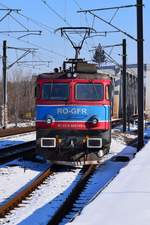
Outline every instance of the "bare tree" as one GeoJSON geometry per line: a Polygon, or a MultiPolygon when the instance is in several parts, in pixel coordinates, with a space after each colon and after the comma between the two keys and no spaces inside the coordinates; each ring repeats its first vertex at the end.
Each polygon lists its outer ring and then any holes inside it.
{"type": "MultiPolygon", "coordinates": [[[[34,80],[29,74],[25,73],[24,74],[22,70],[16,70],[10,75],[9,73],[8,90],[8,118],[9,122],[15,122],[15,123],[17,127],[17,123],[24,120],[30,119],[30,120],[34,118],[34,92],[34,80]]],[[[0,80],[0,107],[2,104],[2,83],[0,80]]],[[[1,120],[1,114],[0,116],[0,122],[1,120]]]]}
{"type": "Polygon", "coordinates": [[[93,61],[97,63],[98,63],[99,66],[101,66],[99,65],[105,62],[106,62],[106,58],[105,53],[101,45],[100,44],[96,47],[95,52],[93,56],[93,61]]]}

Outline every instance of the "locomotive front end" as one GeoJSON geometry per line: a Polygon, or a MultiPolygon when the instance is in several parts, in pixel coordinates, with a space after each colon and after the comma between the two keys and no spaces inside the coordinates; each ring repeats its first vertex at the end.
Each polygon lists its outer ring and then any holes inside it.
{"type": "Polygon", "coordinates": [[[38,93],[36,103],[36,110],[37,116],[36,120],[37,140],[37,147],[38,153],[42,154],[47,160],[55,163],[68,165],[89,164],[97,164],[102,156],[109,151],[110,141],[111,141],[110,126],[111,115],[110,114],[110,80],[108,77],[96,74],[87,74],[80,73],[75,77],[65,78],[66,74],[55,74],[39,76],[37,81],[38,93]]]}

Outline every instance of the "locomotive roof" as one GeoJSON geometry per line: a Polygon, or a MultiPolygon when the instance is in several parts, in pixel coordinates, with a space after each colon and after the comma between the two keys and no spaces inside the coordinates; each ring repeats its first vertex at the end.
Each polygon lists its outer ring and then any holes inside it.
{"type": "MultiPolygon", "coordinates": [[[[109,74],[101,73],[78,73],[77,77],[72,79],[88,79],[92,80],[95,79],[106,80],[110,80],[111,78],[109,74]]],[[[38,75],[38,79],[54,79],[52,80],[59,79],[71,79],[73,78],[69,78],[65,75],[67,74],[63,72],[58,72],[60,73],[46,73],[40,74],[38,75]]]]}

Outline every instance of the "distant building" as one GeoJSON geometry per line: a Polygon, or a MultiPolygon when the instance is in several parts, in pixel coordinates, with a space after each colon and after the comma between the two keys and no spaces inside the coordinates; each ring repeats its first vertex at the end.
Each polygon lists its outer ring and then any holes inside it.
{"type": "MultiPolygon", "coordinates": [[[[150,115],[150,64],[144,64],[144,85],[145,97],[144,101],[146,114],[147,113],[149,113],[150,115]]],[[[108,66],[103,66],[99,69],[105,72],[110,73],[114,76],[116,76],[120,77],[120,71],[119,67],[112,65],[108,66]]],[[[127,72],[129,72],[131,74],[135,75],[137,78],[137,64],[128,64],[127,67],[127,72]]]]}

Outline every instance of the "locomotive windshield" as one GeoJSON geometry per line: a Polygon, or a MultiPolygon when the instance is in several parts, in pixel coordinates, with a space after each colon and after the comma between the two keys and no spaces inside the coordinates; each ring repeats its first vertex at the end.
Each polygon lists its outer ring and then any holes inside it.
{"type": "Polygon", "coordinates": [[[68,100],[69,96],[69,88],[68,84],[62,83],[45,83],[47,84],[43,84],[42,89],[42,98],[48,100],[68,100]]]}
{"type": "Polygon", "coordinates": [[[103,99],[104,89],[103,85],[101,84],[95,84],[91,83],[93,84],[77,84],[76,87],[76,99],[79,100],[101,100],[103,99]]]}

